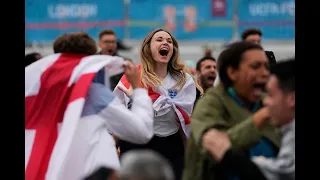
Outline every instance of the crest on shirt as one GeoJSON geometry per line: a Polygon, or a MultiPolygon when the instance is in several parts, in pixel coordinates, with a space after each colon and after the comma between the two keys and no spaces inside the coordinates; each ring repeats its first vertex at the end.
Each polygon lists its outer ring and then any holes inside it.
{"type": "Polygon", "coordinates": [[[169,89],[168,92],[169,97],[172,99],[177,95],[177,90],[173,89],[169,89]]]}

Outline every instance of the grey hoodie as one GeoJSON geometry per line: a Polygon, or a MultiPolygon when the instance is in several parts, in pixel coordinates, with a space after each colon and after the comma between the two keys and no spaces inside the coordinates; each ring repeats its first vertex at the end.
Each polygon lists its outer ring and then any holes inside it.
{"type": "Polygon", "coordinates": [[[281,134],[281,143],[280,150],[277,157],[274,159],[268,158],[256,157],[252,159],[254,163],[258,166],[261,171],[266,177],[267,179],[272,180],[294,180],[295,178],[295,119],[288,124],[280,128],[281,134]]]}

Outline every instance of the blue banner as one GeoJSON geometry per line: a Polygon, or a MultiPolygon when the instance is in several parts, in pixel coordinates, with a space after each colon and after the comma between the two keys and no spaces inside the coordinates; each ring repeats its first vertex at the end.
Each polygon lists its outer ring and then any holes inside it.
{"type": "Polygon", "coordinates": [[[119,0],[25,0],[25,14],[26,28],[25,32],[26,41],[52,41],[62,34],[77,31],[83,31],[89,33],[92,37],[97,38],[100,31],[107,28],[111,28],[116,31],[119,38],[123,38],[124,34],[124,21],[123,23],[124,15],[123,1],[119,0]]]}
{"type": "Polygon", "coordinates": [[[149,0],[132,0],[130,6],[130,21],[132,22],[130,25],[130,38],[137,39],[143,39],[148,33],[157,28],[162,27],[172,32],[177,39],[186,40],[224,39],[230,39],[233,34],[232,18],[233,16],[233,8],[232,4],[233,0],[220,0],[220,8],[223,12],[217,15],[213,14],[214,0],[159,0],[155,1],[149,0]]]}
{"type": "Polygon", "coordinates": [[[251,27],[259,28],[262,30],[264,39],[294,39],[295,35],[295,0],[239,0],[238,8],[239,16],[239,26],[240,34],[244,30],[251,27]]]}
{"type": "Polygon", "coordinates": [[[262,28],[264,39],[293,39],[295,31],[294,23],[295,11],[295,0],[238,0],[238,3],[234,4],[235,0],[133,0],[129,1],[119,0],[25,0],[25,17],[26,23],[25,27],[26,41],[44,41],[51,42],[63,33],[78,31],[88,32],[93,37],[97,40],[99,31],[107,28],[111,28],[116,32],[119,39],[125,38],[138,39],[143,39],[148,33],[157,28],[164,28],[170,31],[179,40],[230,40],[235,35],[234,30],[238,29],[240,33],[247,28],[254,27],[262,28]],[[234,18],[238,16],[239,24],[239,28],[235,28],[234,18]],[[125,2],[131,2],[126,7],[125,2]],[[128,21],[124,20],[128,17],[128,21]]]}

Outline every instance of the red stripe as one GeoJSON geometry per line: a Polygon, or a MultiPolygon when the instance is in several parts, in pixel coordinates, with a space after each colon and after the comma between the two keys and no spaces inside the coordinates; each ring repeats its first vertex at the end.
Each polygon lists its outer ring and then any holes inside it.
{"type": "Polygon", "coordinates": [[[179,111],[182,115],[185,121],[186,126],[187,125],[190,124],[190,118],[188,114],[183,110],[179,107],[177,106],[176,106],[179,111]]]}
{"type": "MultiPolygon", "coordinates": [[[[148,88],[148,92],[149,96],[152,100],[154,103],[160,96],[160,94],[156,92],[153,91],[152,88],[148,88]]],[[[185,125],[191,124],[190,123],[190,118],[186,112],[182,109],[180,107],[176,106],[179,111],[182,115],[185,121],[185,125]]]]}
{"type": "Polygon", "coordinates": [[[87,28],[104,27],[108,26],[109,27],[114,27],[119,26],[121,27],[125,25],[125,21],[100,21],[98,22],[67,22],[49,23],[29,23],[25,25],[25,29],[61,29],[80,28],[87,28]]]}
{"type": "Polygon", "coordinates": [[[295,26],[295,21],[240,21],[239,24],[241,26],[295,26]]]}
{"type": "MultiPolygon", "coordinates": [[[[88,29],[86,28],[105,27],[121,27],[125,26],[125,21],[121,20],[117,21],[108,21],[88,22],[67,22],[47,23],[29,23],[25,25],[25,29],[64,29],[79,28],[83,28],[88,29]]],[[[290,21],[240,21],[239,24],[241,26],[280,26],[278,25],[294,26],[296,22],[288,20],[290,21]]]]}
{"type": "Polygon", "coordinates": [[[125,74],[121,77],[120,81],[128,90],[130,88],[130,84],[128,80],[127,79],[126,75],[125,74]]]}
{"type": "MultiPolygon", "coordinates": [[[[160,96],[160,94],[156,92],[153,91],[152,88],[149,87],[148,90],[149,97],[151,98],[154,103],[160,96]]],[[[182,115],[185,121],[185,125],[191,124],[190,123],[190,118],[186,112],[182,109],[180,107],[176,106],[179,111],[182,115]]]]}
{"type": "Polygon", "coordinates": [[[44,180],[47,170],[53,148],[57,138],[57,123],[62,122],[65,111],[69,103],[81,97],[85,97],[90,83],[94,75],[95,74],[88,74],[81,77],[74,86],[68,87],[70,77],[74,69],[79,63],[84,56],[85,55],[78,55],[64,54],[59,57],[59,59],[42,74],[40,80],[41,86],[37,95],[31,96],[25,98],[26,115],[25,124],[25,129],[36,130],[36,134],[31,154],[26,171],[25,180],[44,180]]]}
{"type": "Polygon", "coordinates": [[[149,97],[151,98],[154,103],[160,96],[160,94],[153,91],[154,90],[150,87],[149,86],[148,91],[149,97]]]}
{"type": "Polygon", "coordinates": [[[72,93],[69,99],[68,103],[70,103],[80,98],[85,98],[88,91],[89,88],[88,88],[92,81],[96,73],[89,73],[81,76],[77,82],[77,83],[72,86],[72,93]],[[86,86],[87,88],[85,88],[86,86]]]}

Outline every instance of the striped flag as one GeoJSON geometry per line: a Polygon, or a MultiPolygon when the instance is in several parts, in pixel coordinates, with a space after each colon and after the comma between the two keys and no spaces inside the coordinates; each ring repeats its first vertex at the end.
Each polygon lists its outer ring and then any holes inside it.
{"type": "MultiPolygon", "coordinates": [[[[61,176],[64,166],[69,163],[66,160],[70,154],[81,154],[81,150],[86,148],[86,144],[82,141],[78,140],[78,144],[74,144],[75,138],[79,134],[78,129],[81,123],[79,122],[88,89],[95,75],[100,69],[104,68],[109,76],[117,74],[123,71],[122,65],[124,64],[123,58],[104,55],[96,55],[88,56],[77,54],[52,54],[26,67],[25,72],[25,180],[51,180],[66,179],[61,176]],[[71,151],[72,147],[77,147],[78,151],[71,151]]],[[[87,127],[81,129],[87,133],[91,126],[98,126],[101,121],[92,119],[87,127]]],[[[73,179],[81,172],[76,172],[85,168],[80,166],[77,170],[78,164],[74,163],[75,168],[73,173],[76,174],[68,177],[68,179],[73,179]]],[[[114,144],[113,140],[110,135],[110,142],[114,144]]],[[[77,157],[80,159],[85,157],[77,157]]]]}
{"type": "MultiPolygon", "coordinates": [[[[176,114],[179,124],[180,124],[185,136],[189,138],[190,132],[190,118],[193,108],[196,96],[196,86],[192,77],[187,73],[187,81],[183,87],[179,92],[175,92],[174,95],[169,92],[171,91],[161,86],[156,89],[149,87],[145,89],[148,89],[148,93],[153,102],[153,109],[155,113],[155,116],[161,116],[169,112],[172,107],[176,114]],[[173,95],[175,97],[170,97],[173,95]]],[[[125,89],[130,89],[130,84],[127,79],[125,74],[123,76],[115,89],[114,92],[117,96],[122,102],[122,103],[126,105],[130,102],[130,98],[126,96],[126,94],[117,88],[117,87],[121,87],[125,89]]],[[[138,70],[141,71],[141,66],[138,66],[138,70]]]]}

